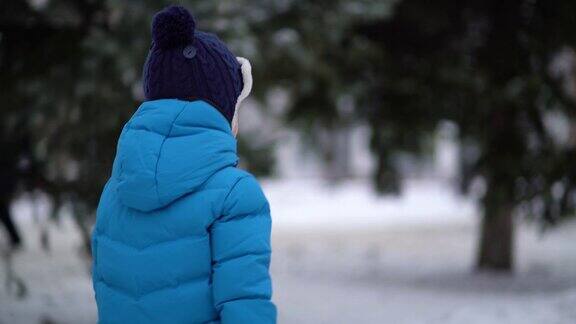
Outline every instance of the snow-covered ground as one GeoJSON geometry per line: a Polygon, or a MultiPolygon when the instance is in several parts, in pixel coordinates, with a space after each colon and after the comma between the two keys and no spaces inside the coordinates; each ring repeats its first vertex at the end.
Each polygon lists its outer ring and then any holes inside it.
{"type": "MultiPolygon", "coordinates": [[[[409,182],[406,194],[402,197],[380,199],[373,195],[365,182],[359,181],[328,187],[315,180],[294,180],[290,181],[264,181],[264,187],[272,206],[274,223],[272,272],[274,281],[274,298],[279,310],[279,323],[556,323],[576,323],[576,223],[569,224],[541,236],[535,226],[523,224],[518,232],[517,257],[517,273],[513,276],[474,273],[472,269],[477,217],[474,204],[453,194],[448,187],[438,182],[409,182]]],[[[64,217],[60,223],[49,223],[48,230],[51,240],[51,250],[47,252],[40,247],[40,223],[33,220],[29,201],[21,200],[13,206],[26,237],[26,248],[15,255],[10,263],[14,274],[10,275],[5,261],[0,266],[0,324],[39,323],[94,323],[96,318],[88,267],[80,251],[80,238],[71,219],[64,217]],[[22,280],[25,290],[15,284],[14,276],[22,280]]]]}
{"type": "Polygon", "coordinates": [[[448,184],[440,181],[418,180],[406,181],[404,194],[399,197],[392,196],[380,197],[374,193],[369,182],[365,180],[348,181],[337,185],[329,185],[317,179],[296,179],[298,180],[263,181],[263,186],[272,208],[274,227],[279,230],[289,229],[300,230],[339,229],[359,229],[366,228],[391,229],[408,228],[431,225],[436,226],[451,224],[471,224],[475,222],[476,209],[474,203],[455,194],[448,184]]]}

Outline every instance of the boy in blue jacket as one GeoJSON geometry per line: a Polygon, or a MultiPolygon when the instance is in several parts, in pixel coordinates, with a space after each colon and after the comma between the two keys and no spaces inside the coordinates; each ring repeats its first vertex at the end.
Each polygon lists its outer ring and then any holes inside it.
{"type": "Polygon", "coordinates": [[[271,282],[269,274],[271,217],[268,203],[259,185],[253,176],[236,168],[238,158],[236,153],[237,111],[239,104],[249,94],[252,84],[250,66],[247,60],[235,57],[216,36],[196,30],[194,19],[184,7],[173,6],[160,11],[154,18],[152,26],[153,41],[144,69],[144,91],[146,99],[124,127],[120,136],[111,176],[103,191],[97,212],[97,220],[93,235],[93,281],[100,323],[248,323],[276,323],[276,309],[271,300],[271,282]]]}

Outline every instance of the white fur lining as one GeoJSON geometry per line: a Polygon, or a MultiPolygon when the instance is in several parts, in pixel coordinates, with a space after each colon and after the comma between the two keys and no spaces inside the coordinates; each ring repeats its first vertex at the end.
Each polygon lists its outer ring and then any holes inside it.
{"type": "Polygon", "coordinates": [[[238,130],[238,112],[242,102],[248,97],[251,91],[253,83],[252,72],[251,65],[248,59],[241,57],[237,57],[238,62],[241,64],[241,70],[243,81],[243,88],[237,100],[235,107],[235,111],[232,122],[232,127],[235,134],[238,130]]]}
{"type": "Polygon", "coordinates": [[[238,62],[241,64],[241,70],[243,81],[243,88],[241,92],[237,101],[235,109],[237,111],[242,101],[249,96],[252,88],[253,82],[251,69],[251,65],[248,59],[241,57],[237,57],[238,62]]]}

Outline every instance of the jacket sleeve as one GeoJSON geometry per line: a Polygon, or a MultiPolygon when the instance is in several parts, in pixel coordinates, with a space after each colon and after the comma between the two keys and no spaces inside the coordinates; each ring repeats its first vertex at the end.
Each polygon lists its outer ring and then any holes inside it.
{"type": "Polygon", "coordinates": [[[272,290],[269,269],[271,249],[270,239],[271,221],[269,205],[259,185],[252,176],[247,176],[240,179],[229,192],[224,204],[222,216],[214,221],[210,229],[213,267],[212,281],[214,304],[219,313],[222,324],[243,323],[251,324],[270,323],[276,323],[276,307],[271,301],[272,290]]]}

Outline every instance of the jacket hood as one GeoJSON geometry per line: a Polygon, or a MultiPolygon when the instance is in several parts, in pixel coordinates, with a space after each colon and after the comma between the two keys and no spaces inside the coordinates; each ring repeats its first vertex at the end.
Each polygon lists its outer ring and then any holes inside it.
{"type": "Polygon", "coordinates": [[[164,207],[183,196],[196,191],[217,171],[237,164],[236,142],[226,118],[214,107],[203,101],[185,101],[173,99],[163,99],[144,102],[124,127],[118,143],[117,154],[111,175],[118,181],[117,191],[120,201],[126,206],[143,211],[150,211],[164,207]]]}

